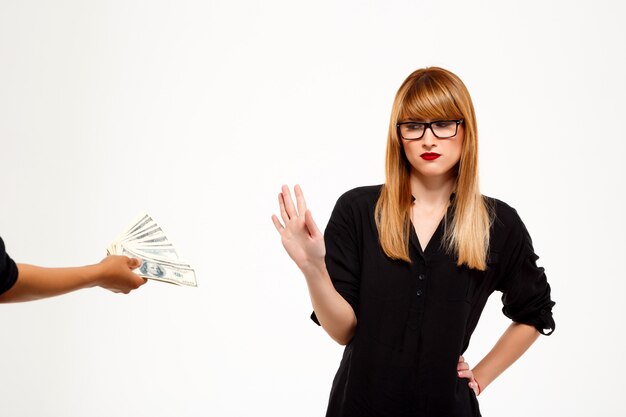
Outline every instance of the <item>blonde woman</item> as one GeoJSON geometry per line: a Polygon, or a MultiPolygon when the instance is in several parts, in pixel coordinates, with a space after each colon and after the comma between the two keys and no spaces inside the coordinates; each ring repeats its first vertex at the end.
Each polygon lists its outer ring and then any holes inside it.
{"type": "Polygon", "coordinates": [[[481,416],[477,396],[530,347],[540,334],[551,334],[555,326],[551,311],[554,304],[543,268],[538,267],[530,236],[516,211],[502,201],[481,195],[478,182],[477,130],[473,105],[466,87],[456,75],[444,69],[432,67],[415,71],[402,83],[393,105],[387,143],[385,184],[355,188],[339,197],[323,236],[314,222],[300,187],[295,187],[295,205],[287,187],[283,186],[279,201],[282,223],[275,214],[272,218],[286,250],[305,275],[314,311],[312,317],[334,340],[346,347],[330,393],[327,416],[434,416],[481,416]],[[489,353],[471,371],[462,357],[488,298],[495,291],[502,292],[503,311],[513,322],[489,353]]]}

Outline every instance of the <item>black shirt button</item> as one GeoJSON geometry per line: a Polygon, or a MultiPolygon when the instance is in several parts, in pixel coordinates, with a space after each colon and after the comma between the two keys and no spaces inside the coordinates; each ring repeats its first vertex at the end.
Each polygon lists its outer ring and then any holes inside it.
{"type": "Polygon", "coordinates": [[[420,274],[418,277],[419,280],[423,280],[427,277],[423,274],[420,274]]]}
{"type": "Polygon", "coordinates": [[[416,296],[421,296],[422,294],[422,290],[417,290],[416,294],[418,295],[416,296]]]}

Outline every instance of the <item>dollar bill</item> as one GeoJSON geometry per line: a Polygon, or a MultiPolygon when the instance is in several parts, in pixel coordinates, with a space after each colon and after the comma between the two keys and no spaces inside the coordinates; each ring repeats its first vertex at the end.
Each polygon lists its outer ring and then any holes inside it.
{"type": "Polygon", "coordinates": [[[121,254],[133,258],[137,258],[141,260],[141,266],[134,271],[143,277],[156,280],[173,283],[174,284],[190,286],[197,286],[195,271],[187,265],[168,263],[158,259],[144,256],[124,247],[121,254]]]}
{"type": "Polygon", "coordinates": [[[184,286],[197,286],[195,271],[188,262],[180,257],[178,252],[170,241],[163,230],[149,214],[144,213],[131,222],[123,232],[108,246],[107,251],[108,255],[122,255],[136,258],[141,260],[141,266],[132,271],[143,277],[184,286]]]}

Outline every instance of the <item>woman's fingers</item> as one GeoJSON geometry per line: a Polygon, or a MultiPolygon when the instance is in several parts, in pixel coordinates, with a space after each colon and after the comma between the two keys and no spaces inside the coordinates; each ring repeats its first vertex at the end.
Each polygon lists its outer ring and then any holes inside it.
{"type": "Polygon", "coordinates": [[[471,370],[462,370],[464,371],[459,371],[458,374],[459,378],[464,378],[469,379],[468,386],[470,388],[475,391],[473,392],[478,396],[480,392],[480,390],[479,386],[475,379],[471,370]]]}
{"type": "Polygon", "coordinates": [[[301,269],[307,267],[324,265],[325,249],[323,236],[316,224],[311,213],[307,208],[302,189],[298,184],[294,188],[294,192],[296,197],[297,207],[295,207],[288,187],[284,184],[281,188],[281,192],[278,196],[280,211],[280,215],[283,221],[276,215],[272,215],[272,222],[281,236],[282,244],[289,255],[301,269]]]}
{"type": "Polygon", "coordinates": [[[283,222],[286,225],[289,220],[304,214],[307,209],[306,202],[301,188],[298,184],[294,188],[294,192],[296,199],[297,209],[294,203],[289,189],[285,184],[281,188],[281,192],[279,195],[279,205],[283,222]]]}
{"type": "Polygon", "coordinates": [[[311,236],[316,236],[321,234],[310,213],[308,216],[308,221],[306,215],[307,210],[306,203],[301,187],[297,184],[294,188],[297,204],[297,210],[294,204],[289,189],[285,184],[281,188],[281,193],[278,194],[278,199],[280,211],[280,215],[283,221],[282,224],[276,215],[272,215],[272,220],[277,230],[281,233],[287,227],[291,219],[300,215],[304,216],[306,225],[311,236]]]}
{"type": "Polygon", "coordinates": [[[310,210],[306,210],[305,213],[305,223],[308,229],[311,236],[315,238],[321,235],[321,233],[319,229],[314,221],[310,210]]]}
{"type": "Polygon", "coordinates": [[[478,384],[475,382],[472,382],[468,383],[468,385],[474,392],[477,397],[480,393],[480,390],[478,384]]]}
{"type": "Polygon", "coordinates": [[[468,370],[462,370],[458,371],[458,376],[461,378],[466,378],[471,379],[473,378],[473,374],[471,370],[467,369],[468,370]]]}
{"type": "Polygon", "coordinates": [[[301,188],[300,185],[296,184],[294,188],[294,192],[296,199],[298,214],[299,212],[301,216],[302,215],[307,212],[306,202],[301,188]]]}
{"type": "Polygon", "coordinates": [[[459,359],[457,366],[457,370],[460,371],[469,369],[469,365],[465,362],[465,360],[463,356],[460,356],[459,359]]]}
{"type": "Polygon", "coordinates": [[[280,221],[276,215],[272,215],[272,221],[275,227],[279,233],[281,233],[284,227],[283,226],[280,222],[280,221]]]}
{"type": "Polygon", "coordinates": [[[297,212],[293,202],[289,188],[285,185],[283,185],[282,188],[282,196],[286,212],[290,219],[298,216],[298,212],[297,212]]]}
{"type": "Polygon", "coordinates": [[[473,375],[473,373],[470,369],[463,356],[460,356],[457,366],[458,376],[460,378],[465,378],[469,379],[468,386],[474,391],[476,396],[478,396],[480,392],[480,388],[478,384],[473,375]]]}
{"type": "Polygon", "coordinates": [[[280,212],[283,222],[286,226],[290,218],[286,210],[283,195],[282,193],[279,193],[278,197],[280,212]]]}

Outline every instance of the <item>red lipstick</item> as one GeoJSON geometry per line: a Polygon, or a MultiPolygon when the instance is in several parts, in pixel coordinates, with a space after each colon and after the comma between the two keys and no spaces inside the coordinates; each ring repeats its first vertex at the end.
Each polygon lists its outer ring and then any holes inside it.
{"type": "Polygon", "coordinates": [[[440,154],[431,152],[427,152],[420,155],[423,159],[428,160],[432,160],[436,159],[441,156],[440,154]]]}

